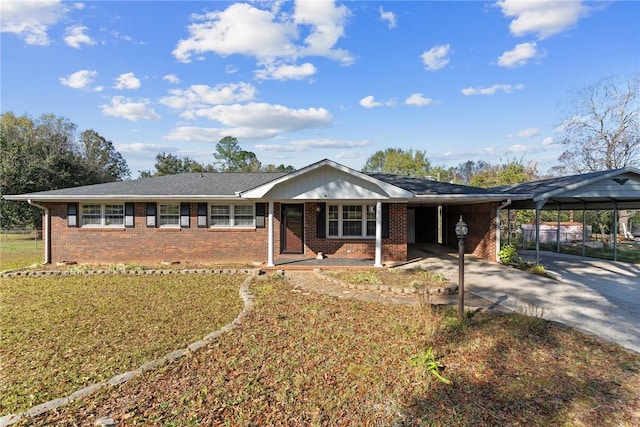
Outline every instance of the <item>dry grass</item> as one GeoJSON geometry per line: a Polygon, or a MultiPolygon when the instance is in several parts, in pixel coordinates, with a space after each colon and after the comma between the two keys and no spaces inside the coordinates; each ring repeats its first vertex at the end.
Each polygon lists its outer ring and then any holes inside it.
{"type": "Polygon", "coordinates": [[[48,276],[40,278],[4,278],[0,287],[0,327],[2,331],[0,362],[2,373],[0,377],[1,414],[13,413],[54,398],[65,396],[81,388],[110,378],[115,375],[132,369],[201,338],[231,321],[242,307],[238,292],[243,275],[201,275],[141,276],[48,276]]]}
{"type": "Polygon", "coordinates": [[[376,270],[354,271],[328,271],[324,273],[349,284],[372,285],[382,285],[400,288],[416,288],[420,286],[440,286],[447,283],[447,279],[442,274],[438,274],[431,271],[418,268],[411,269],[392,269],[376,270]]]}
{"type": "Polygon", "coordinates": [[[111,417],[121,425],[234,425],[242,426],[265,425],[301,426],[312,425],[395,425],[478,426],[513,425],[632,426],[640,424],[640,356],[566,328],[520,314],[506,316],[481,311],[459,326],[453,312],[418,311],[414,308],[336,299],[312,293],[294,292],[292,286],[276,278],[257,279],[252,288],[257,305],[241,325],[205,349],[119,387],[115,387],[34,420],[37,425],[92,425],[98,417],[111,417]],[[431,347],[442,375],[453,382],[452,386],[441,382],[411,361],[421,354],[431,347]]]}

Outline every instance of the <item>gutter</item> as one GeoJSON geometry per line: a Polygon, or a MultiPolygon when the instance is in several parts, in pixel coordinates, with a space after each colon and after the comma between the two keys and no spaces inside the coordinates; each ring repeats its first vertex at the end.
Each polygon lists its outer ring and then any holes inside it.
{"type": "Polygon", "coordinates": [[[512,202],[512,198],[510,198],[497,208],[496,223],[496,238],[495,257],[495,261],[499,261],[498,254],[500,250],[501,243],[500,228],[500,224],[501,212],[504,208],[509,206],[512,202]]]}
{"type": "Polygon", "coordinates": [[[37,208],[44,210],[43,232],[44,252],[44,260],[45,264],[51,264],[50,255],[50,237],[49,239],[50,231],[49,208],[34,202],[30,199],[27,199],[28,204],[37,208]]]}

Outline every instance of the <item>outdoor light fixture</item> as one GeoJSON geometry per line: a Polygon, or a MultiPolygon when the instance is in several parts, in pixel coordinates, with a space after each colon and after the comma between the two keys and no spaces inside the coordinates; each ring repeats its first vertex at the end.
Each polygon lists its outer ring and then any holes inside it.
{"type": "Polygon", "coordinates": [[[459,220],[455,227],[455,232],[459,240],[460,239],[464,239],[464,238],[468,233],[468,228],[467,224],[463,221],[462,215],[461,215],[459,220]]]}
{"type": "Polygon", "coordinates": [[[464,239],[468,232],[468,226],[463,220],[462,216],[461,214],[458,222],[455,226],[455,232],[458,239],[459,261],[459,278],[458,301],[458,319],[459,323],[462,323],[464,316],[464,239]]]}

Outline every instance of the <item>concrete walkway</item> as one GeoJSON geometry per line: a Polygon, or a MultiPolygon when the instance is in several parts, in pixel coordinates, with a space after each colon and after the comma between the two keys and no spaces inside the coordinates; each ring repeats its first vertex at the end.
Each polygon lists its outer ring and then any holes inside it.
{"type": "MultiPolygon", "coordinates": [[[[599,260],[544,252],[540,263],[556,275],[559,281],[528,273],[496,263],[485,261],[469,255],[465,255],[465,290],[506,308],[527,313],[544,311],[543,318],[556,321],[598,336],[605,340],[617,343],[626,348],[640,353],[640,266],[626,263],[599,260]]],[[[458,256],[445,248],[428,246],[422,248],[413,248],[410,254],[411,262],[399,268],[419,266],[444,274],[456,283],[458,276],[458,256]]],[[[525,252],[521,255],[526,258],[532,254],[525,252]]]]}

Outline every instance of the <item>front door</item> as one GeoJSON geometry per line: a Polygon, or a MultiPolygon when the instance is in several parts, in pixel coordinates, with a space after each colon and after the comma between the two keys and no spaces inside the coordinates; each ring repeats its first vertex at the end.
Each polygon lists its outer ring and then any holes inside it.
{"type": "Polygon", "coordinates": [[[282,204],[282,226],[282,253],[296,254],[300,254],[304,253],[304,241],[303,237],[304,229],[304,204],[282,204]]]}

